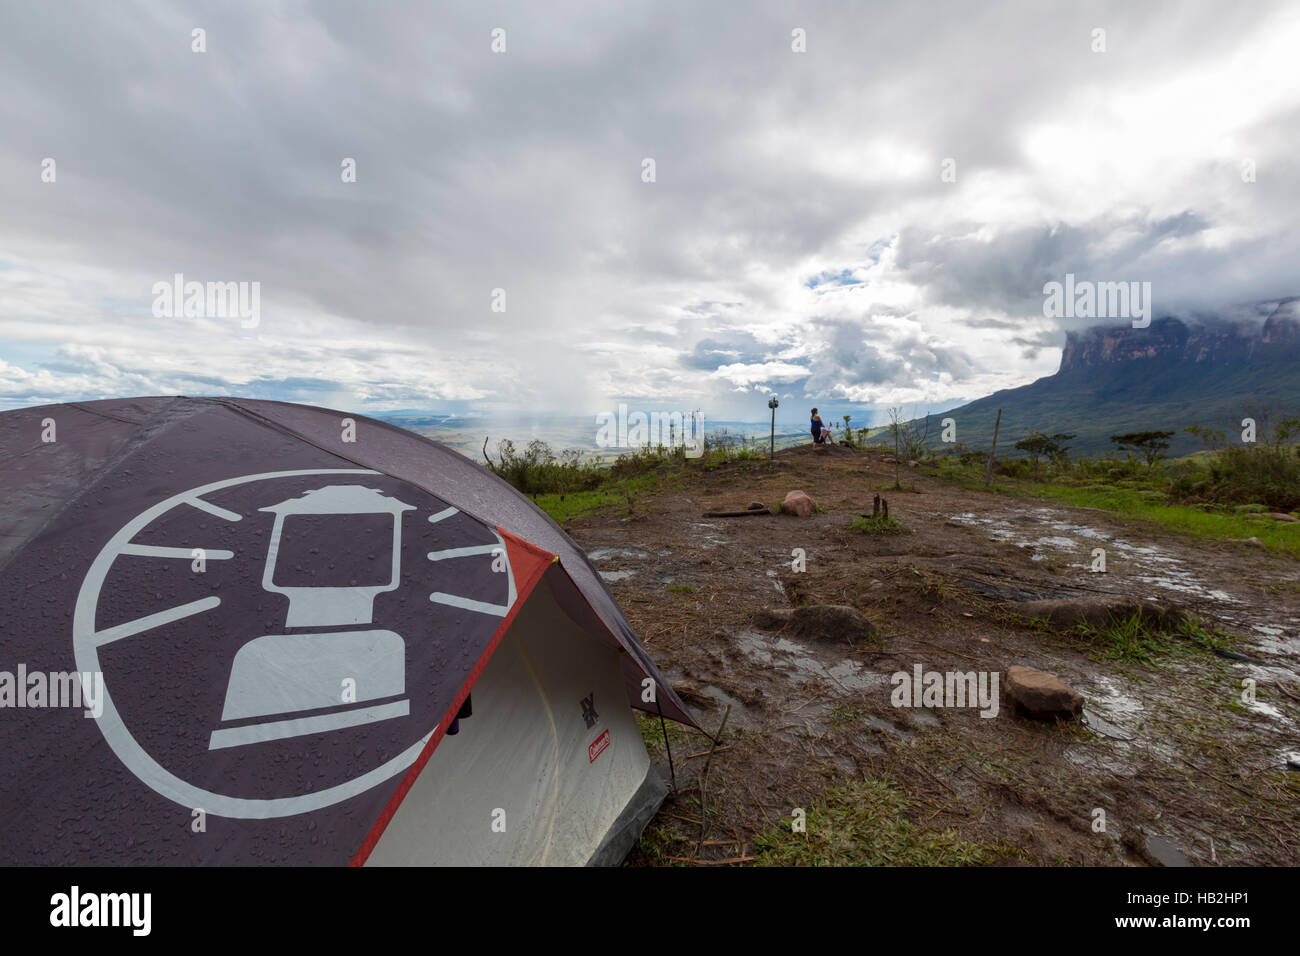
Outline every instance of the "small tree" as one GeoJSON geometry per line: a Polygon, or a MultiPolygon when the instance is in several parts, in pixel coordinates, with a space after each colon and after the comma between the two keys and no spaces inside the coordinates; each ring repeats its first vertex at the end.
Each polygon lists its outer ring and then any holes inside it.
{"type": "Polygon", "coordinates": [[[901,488],[899,477],[899,459],[900,455],[899,448],[903,424],[901,419],[902,413],[902,407],[891,407],[888,411],[890,426],[894,442],[895,476],[895,489],[901,488]]]}
{"type": "Polygon", "coordinates": [[[1203,442],[1208,450],[1218,450],[1224,447],[1226,440],[1225,431],[1201,426],[1186,426],[1184,430],[1203,442]]]}
{"type": "Polygon", "coordinates": [[[1064,444],[1077,436],[1073,434],[1065,433],[1057,433],[1050,436],[1037,431],[1031,431],[1030,435],[1014,444],[1015,448],[1029,455],[1033,463],[1035,479],[1038,475],[1038,462],[1040,457],[1045,457],[1049,459],[1059,459],[1068,453],[1068,446],[1064,444]]]}
{"type": "Polygon", "coordinates": [[[1121,450],[1134,449],[1146,460],[1149,472],[1153,470],[1155,463],[1169,447],[1171,438],[1177,433],[1170,431],[1145,431],[1111,436],[1110,440],[1121,450]]]}

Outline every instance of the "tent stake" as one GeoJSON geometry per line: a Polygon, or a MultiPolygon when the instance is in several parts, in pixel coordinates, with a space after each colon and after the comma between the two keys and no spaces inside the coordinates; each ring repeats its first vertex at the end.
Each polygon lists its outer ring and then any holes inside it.
{"type": "Polygon", "coordinates": [[[695,856],[698,859],[706,835],[707,821],[707,812],[706,808],[707,796],[707,781],[713,755],[717,748],[722,736],[731,708],[731,704],[727,704],[717,733],[701,774],[700,785],[700,806],[701,824],[699,840],[697,844],[695,856]]]}

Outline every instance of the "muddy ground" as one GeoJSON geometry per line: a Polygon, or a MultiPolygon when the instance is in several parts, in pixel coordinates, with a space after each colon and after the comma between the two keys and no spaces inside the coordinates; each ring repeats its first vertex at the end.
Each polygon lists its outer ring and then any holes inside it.
{"type": "MultiPolygon", "coordinates": [[[[712,734],[731,707],[717,750],[700,734],[670,731],[677,785],[630,859],[630,864],[760,862],[756,836],[788,825],[794,808],[810,808],[850,781],[885,780],[904,794],[906,818],[925,832],[946,833],[989,849],[982,859],[1001,864],[1210,865],[1300,863],[1300,775],[1286,763],[1300,753],[1300,562],[1245,545],[1179,536],[1114,513],[1038,503],[971,490],[903,466],[903,490],[893,490],[894,468],[880,454],[821,453],[808,446],[779,453],[776,462],[734,462],[687,477],[684,488],[569,522],[565,529],[588,551],[658,664],[712,734]],[[1097,593],[1171,601],[1231,634],[1232,650],[1265,663],[1229,660],[1198,648],[1178,649],[1149,666],[1114,660],[1098,647],[1017,614],[1016,601],[1097,593]],[[1086,697],[1082,721],[1046,724],[1018,715],[1004,700],[995,718],[968,708],[894,707],[891,673],[924,671],[1000,672],[1017,663],[1056,674],[1086,697]],[[860,609],[880,630],[880,643],[849,645],[759,630],[752,621],[757,609],[840,603],[860,609]],[[805,490],[820,506],[812,517],[705,518],[702,513],[763,503],[774,509],[791,489],[805,490]],[[850,527],[881,493],[903,534],[869,535],[850,527]],[[1097,547],[1106,549],[1106,573],[1089,570],[1097,547]],[[795,548],[806,553],[806,571],[791,569],[795,548]]],[[[646,723],[648,742],[667,779],[668,765],[656,724],[646,723]]],[[[850,846],[835,861],[854,862],[850,846]]]]}

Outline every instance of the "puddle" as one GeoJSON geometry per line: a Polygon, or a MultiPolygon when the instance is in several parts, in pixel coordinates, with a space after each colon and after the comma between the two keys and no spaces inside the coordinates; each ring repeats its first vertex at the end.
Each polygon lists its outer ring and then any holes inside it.
{"type": "Polygon", "coordinates": [[[1134,718],[1138,718],[1146,709],[1142,702],[1137,698],[1122,692],[1116,685],[1115,681],[1105,675],[1095,675],[1092,679],[1093,689],[1084,694],[1088,709],[1095,715],[1113,724],[1123,725],[1127,723],[1132,724],[1134,718]]]}
{"type": "Polygon", "coordinates": [[[773,583],[777,592],[783,597],[786,597],[786,592],[780,580],[779,579],[778,572],[773,570],[768,570],[766,573],[767,576],[773,579],[773,583]]]}
{"type": "Polygon", "coordinates": [[[725,711],[729,704],[731,708],[728,718],[728,727],[737,722],[746,726],[751,724],[748,708],[741,701],[717,687],[711,685],[707,685],[700,688],[700,692],[704,695],[712,698],[718,702],[717,711],[719,718],[725,711]]]}
{"type": "Polygon", "coordinates": [[[888,721],[874,715],[865,715],[862,719],[865,724],[869,727],[874,728],[904,739],[913,739],[915,734],[901,727],[896,726],[888,721]]]}
{"type": "Polygon", "coordinates": [[[1047,508],[1038,508],[1014,515],[979,515],[973,512],[963,512],[950,518],[956,523],[984,528],[995,539],[1034,549],[1033,560],[1042,562],[1046,556],[1037,552],[1043,549],[1072,552],[1087,563],[1070,565],[1074,567],[1090,567],[1092,545],[1102,541],[1108,553],[1111,574],[1125,573],[1125,577],[1162,590],[1212,601],[1219,604],[1241,604],[1239,600],[1222,590],[1203,584],[1194,572],[1183,568],[1181,559],[1159,547],[1137,545],[1122,538],[1113,537],[1108,533],[1070,522],[1059,513],[1047,508]],[[1030,523],[1055,533],[1034,538],[1009,526],[1030,523]],[[1081,544],[1078,538],[1091,539],[1081,544]]]}
{"type": "Polygon", "coordinates": [[[856,691],[888,686],[890,681],[887,675],[868,670],[861,662],[846,658],[828,666],[813,655],[813,651],[805,645],[783,638],[772,639],[754,631],[743,631],[738,634],[737,643],[741,651],[754,663],[774,666],[789,676],[804,679],[813,679],[823,684],[832,696],[843,696],[856,691]]]}
{"type": "Polygon", "coordinates": [[[708,532],[710,528],[714,533],[722,528],[718,525],[706,522],[694,522],[691,527],[696,536],[701,539],[700,547],[707,549],[728,544],[726,536],[708,532]]]}
{"type": "Polygon", "coordinates": [[[639,550],[610,547],[608,548],[600,548],[587,552],[588,558],[594,562],[609,560],[613,558],[622,558],[638,560],[649,558],[651,554],[639,550]]]}
{"type": "Polygon", "coordinates": [[[1149,853],[1162,865],[1168,867],[1187,867],[1192,865],[1176,844],[1169,840],[1155,835],[1148,835],[1146,839],[1146,846],[1149,853]]]}
{"type": "Polygon", "coordinates": [[[1066,760],[1090,772],[1107,772],[1126,777],[1133,777],[1137,771],[1134,763],[1108,748],[1094,745],[1090,746],[1072,746],[1065,749],[1062,754],[1066,760]]]}
{"type": "Polygon", "coordinates": [[[1120,728],[1106,720],[1097,714],[1091,712],[1085,707],[1082,716],[1082,723],[1095,733],[1113,739],[1126,742],[1134,739],[1132,735],[1128,734],[1120,728]]]}

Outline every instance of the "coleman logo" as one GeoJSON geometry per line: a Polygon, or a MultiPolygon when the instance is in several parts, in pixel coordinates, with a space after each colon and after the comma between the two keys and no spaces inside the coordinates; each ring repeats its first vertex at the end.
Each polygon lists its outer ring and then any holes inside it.
{"type": "Polygon", "coordinates": [[[608,747],[610,740],[609,730],[605,730],[595,741],[590,744],[588,749],[589,757],[589,763],[593,763],[598,756],[608,747]]]}
{"type": "Polygon", "coordinates": [[[592,728],[598,720],[599,716],[594,707],[594,693],[582,699],[581,704],[583,718],[588,729],[592,728]]]}
{"type": "Polygon", "coordinates": [[[512,574],[489,574],[488,585],[464,594],[462,568],[508,562],[500,533],[483,526],[455,522],[458,510],[411,486],[365,469],[305,469],[238,476],[178,492],[148,508],[121,527],[88,568],[75,606],[72,637],[78,674],[104,675],[92,694],[99,730],[122,763],[143,783],[179,805],[235,819],[263,819],[307,813],[350,799],[411,768],[443,717],[408,687],[407,662],[427,615],[446,613],[481,637],[495,630],[516,599],[512,574]],[[203,705],[149,719],[150,687],[125,666],[102,668],[116,647],[172,644],[184,633],[204,636],[193,645],[216,681],[181,657],[160,657],[164,678],[190,681],[203,705]],[[118,570],[128,562],[186,562],[191,582],[185,597],[134,619],[118,621],[110,609],[134,604],[141,573],[118,570]],[[297,773],[279,771],[312,759],[322,734],[332,736],[334,759],[321,763],[319,778],[306,785],[297,773]],[[399,746],[382,753],[357,749],[375,724],[399,746]],[[273,611],[251,617],[239,609],[265,597],[273,611]],[[219,535],[225,548],[206,546],[195,560],[189,541],[210,545],[219,535]],[[226,779],[220,768],[238,764],[246,772],[226,779]]]}

